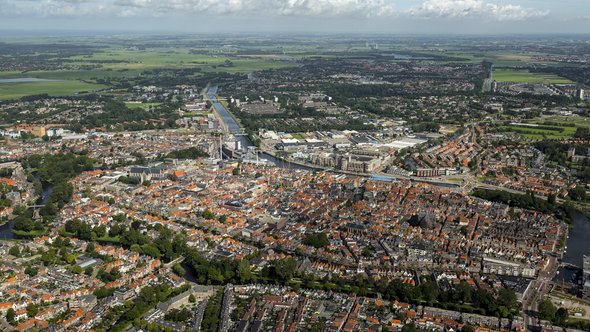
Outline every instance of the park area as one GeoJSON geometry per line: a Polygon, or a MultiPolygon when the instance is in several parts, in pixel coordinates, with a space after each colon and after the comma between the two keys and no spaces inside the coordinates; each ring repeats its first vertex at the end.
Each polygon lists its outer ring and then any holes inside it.
{"type": "Polygon", "coordinates": [[[574,83],[571,80],[555,75],[547,73],[532,73],[527,70],[498,69],[497,69],[494,69],[493,74],[493,79],[499,82],[511,82],[522,83],[539,84],[543,83],[556,84],[570,84],[574,83]]]}

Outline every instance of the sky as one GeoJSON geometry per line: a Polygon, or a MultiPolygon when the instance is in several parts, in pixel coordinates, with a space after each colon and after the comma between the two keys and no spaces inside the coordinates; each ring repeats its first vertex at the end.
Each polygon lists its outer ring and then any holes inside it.
{"type": "Polygon", "coordinates": [[[567,33],[590,34],[590,0],[0,0],[0,33],[16,33],[26,31],[67,31],[71,32],[98,31],[111,31],[157,33],[177,32],[196,33],[270,33],[274,32],[315,33],[347,33],[424,34],[559,34],[567,33]]]}

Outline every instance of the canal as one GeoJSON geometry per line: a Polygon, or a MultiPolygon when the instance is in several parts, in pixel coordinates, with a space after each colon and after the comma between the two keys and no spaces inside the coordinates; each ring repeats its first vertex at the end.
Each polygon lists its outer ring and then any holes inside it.
{"type": "MultiPolygon", "coordinates": [[[[581,267],[583,263],[583,255],[590,256],[590,219],[585,215],[579,212],[575,212],[573,216],[573,221],[574,225],[569,229],[569,237],[566,244],[567,250],[563,257],[563,262],[572,264],[581,267]]],[[[566,282],[571,281],[572,278],[577,271],[568,269],[561,268],[558,275],[553,280],[561,282],[562,280],[566,282]]]]}
{"type": "MultiPolygon", "coordinates": [[[[35,201],[35,205],[44,205],[51,195],[53,191],[53,185],[46,183],[42,183],[42,191],[40,197],[35,201]]],[[[15,237],[12,231],[13,230],[14,222],[13,220],[9,220],[9,221],[0,226],[0,239],[14,239],[15,237]]],[[[40,181],[39,180],[36,176],[36,181],[40,181]]]]}
{"type": "MultiPolygon", "coordinates": [[[[241,135],[242,131],[239,125],[228,111],[218,100],[216,95],[218,90],[218,85],[212,85],[207,92],[207,97],[218,112],[231,134],[235,135],[236,140],[239,140],[244,151],[246,151],[248,147],[255,146],[246,135],[241,135]]],[[[297,165],[274,157],[266,153],[260,153],[260,158],[270,162],[281,168],[298,169],[313,169],[301,165],[297,165]]]]}

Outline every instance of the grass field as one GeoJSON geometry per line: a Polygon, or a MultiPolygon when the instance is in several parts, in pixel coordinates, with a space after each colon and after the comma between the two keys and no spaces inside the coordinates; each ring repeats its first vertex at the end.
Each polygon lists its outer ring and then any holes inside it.
{"type": "Polygon", "coordinates": [[[555,115],[551,116],[542,116],[525,121],[528,123],[541,125],[539,126],[562,128],[564,131],[550,130],[544,127],[543,129],[539,128],[513,125],[504,126],[500,127],[502,131],[508,132],[513,131],[513,132],[518,131],[521,136],[527,138],[539,139],[546,138],[554,139],[571,138],[576,131],[578,127],[590,127],[590,118],[588,118],[576,115],[568,116],[555,115]],[[567,126],[571,124],[576,126],[567,126]]]}
{"type": "Polygon", "coordinates": [[[590,118],[579,116],[578,115],[566,116],[557,115],[555,116],[544,116],[529,120],[526,122],[533,123],[541,124],[544,122],[552,122],[561,123],[574,124],[579,127],[590,127],[590,118]]]}
{"type": "Polygon", "coordinates": [[[554,139],[571,138],[576,131],[576,127],[562,126],[551,126],[558,128],[563,128],[563,131],[546,129],[546,128],[541,129],[541,128],[530,127],[514,125],[510,125],[506,126],[501,126],[500,130],[504,132],[515,132],[526,138],[539,139],[547,138],[550,139],[554,139]]]}
{"type": "Polygon", "coordinates": [[[555,84],[569,84],[574,83],[566,78],[551,74],[537,73],[531,73],[526,70],[515,70],[495,69],[493,73],[493,79],[497,81],[504,82],[531,83],[531,84],[538,83],[542,83],[547,82],[555,84]]]}
{"type": "Polygon", "coordinates": [[[144,109],[148,107],[161,105],[161,103],[125,103],[128,108],[131,109],[144,109]]]}
{"type": "MultiPolygon", "coordinates": [[[[156,69],[167,69],[200,68],[202,72],[244,73],[268,69],[290,67],[296,64],[289,62],[279,61],[276,57],[254,56],[239,57],[227,55],[192,54],[188,48],[174,48],[148,49],[141,51],[132,51],[115,47],[106,47],[104,51],[82,56],[74,56],[65,58],[73,65],[86,66],[103,61],[100,68],[93,69],[73,70],[37,71],[22,72],[14,71],[0,72],[0,79],[19,78],[25,77],[64,80],[63,82],[6,83],[0,83],[0,100],[15,99],[23,96],[46,93],[52,96],[70,95],[78,92],[101,89],[107,86],[92,83],[94,83],[101,79],[118,78],[131,78],[141,76],[144,71],[156,69]],[[231,61],[231,66],[224,65],[227,60],[231,61]]],[[[198,73],[194,75],[202,75],[198,73]]]]}
{"type": "Polygon", "coordinates": [[[104,68],[115,71],[120,70],[146,70],[160,68],[200,68],[204,71],[211,72],[226,72],[230,73],[243,72],[248,72],[273,68],[280,68],[294,65],[290,63],[277,61],[275,57],[260,56],[255,58],[253,57],[245,57],[241,58],[225,55],[192,54],[189,49],[148,49],[141,51],[133,51],[118,49],[111,49],[104,52],[96,53],[89,56],[84,56],[70,57],[69,60],[75,60],[81,65],[90,63],[87,61],[124,61],[104,64],[104,68]],[[231,66],[223,66],[226,60],[230,60],[234,64],[231,66]]]}
{"type": "Polygon", "coordinates": [[[106,87],[103,85],[86,83],[79,81],[60,81],[56,82],[38,82],[16,83],[0,83],[0,100],[16,99],[24,96],[40,94],[47,94],[51,96],[61,96],[72,95],[80,92],[100,90],[106,87]]]}

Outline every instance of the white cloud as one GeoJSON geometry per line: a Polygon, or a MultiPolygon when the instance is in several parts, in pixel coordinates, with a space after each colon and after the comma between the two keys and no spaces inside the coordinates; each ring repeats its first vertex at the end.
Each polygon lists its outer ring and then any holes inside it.
{"type": "Polygon", "coordinates": [[[115,0],[115,5],[126,7],[137,11],[176,12],[205,12],[217,14],[240,13],[246,13],[250,15],[299,16],[326,16],[357,15],[361,17],[387,16],[394,14],[394,6],[382,0],[171,0],[167,1],[147,0],[115,0]]]}
{"type": "Polygon", "coordinates": [[[421,6],[412,8],[406,12],[410,15],[418,17],[435,18],[467,18],[482,19],[490,21],[520,21],[532,18],[544,17],[548,15],[549,11],[539,10],[512,4],[502,5],[494,3],[484,2],[484,0],[426,0],[421,6]]]}
{"type": "Polygon", "coordinates": [[[414,18],[435,18],[458,19],[467,18],[491,21],[519,21],[548,15],[548,11],[533,9],[517,4],[498,4],[498,0],[423,0],[422,5],[407,8],[407,2],[402,0],[0,0],[0,16],[60,16],[129,17],[133,16],[148,17],[161,17],[167,15],[230,15],[247,17],[258,19],[287,16],[296,17],[319,17],[323,18],[342,17],[365,19],[370,18],[396,19],[405,17],[414,18]],[[406,4],[406,8],[398,8],[393,4],[397,1],[406,4]]]}

